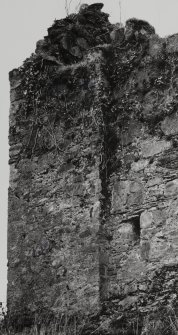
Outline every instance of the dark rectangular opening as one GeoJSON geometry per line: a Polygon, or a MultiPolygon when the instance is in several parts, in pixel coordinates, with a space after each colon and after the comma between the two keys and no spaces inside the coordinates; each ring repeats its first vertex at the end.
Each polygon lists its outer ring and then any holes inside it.
{"type": "Polygon", "coordinates": [[[140,216],[136,216],[136,217],[132,219],[132,224],[134,236],[134,239],[137,241],[141,240],[140,239],[141,230],[140,225],[140,216]]]}

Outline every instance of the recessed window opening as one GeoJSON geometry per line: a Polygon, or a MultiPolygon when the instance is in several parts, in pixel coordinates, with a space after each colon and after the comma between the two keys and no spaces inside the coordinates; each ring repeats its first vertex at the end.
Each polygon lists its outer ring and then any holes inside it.
{"type": "Polygon", "coordinates": [[[140,239],[141,230],[140,225],[140,216],[136,216],[136,217],[132,219],[132,223],[134,238],[135,241],[139,241],[140,239]]]}

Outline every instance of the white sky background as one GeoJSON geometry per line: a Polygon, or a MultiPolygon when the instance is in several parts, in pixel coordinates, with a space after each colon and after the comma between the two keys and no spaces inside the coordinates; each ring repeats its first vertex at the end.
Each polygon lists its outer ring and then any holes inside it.
{"type": "MultiPolygon", "coordinates": [[[[6,297],[6,266],[7,262],[6,258],[7,222],[7,194],[9,170],[8,167],[8,124],[9,102],[9,93],[8,72],[14,68],[19,67],[30,54],[35,51],[35,46],[37,41],[47,34],[47,28],[51,26],[54,20],[65,17],[65,11],[64,0],[0,0],[0,301],[5,301],[6,297]]],[[[122,22],[132,17],[140,18],[146,20],[155,27],[157,33],[162,36],[178,33],[178,0],[121,0],[122,8],[122,22]]],[[[103,2],[105,6],[103,10],[109,13],[111,22],[120,22],[120,17],[119,0],[85,0],[81,2],[89,4],[99,2],[103,2]]],[[[73,0],[71,7],[72,11],[76,6],[79,0],[73,0]]]]}

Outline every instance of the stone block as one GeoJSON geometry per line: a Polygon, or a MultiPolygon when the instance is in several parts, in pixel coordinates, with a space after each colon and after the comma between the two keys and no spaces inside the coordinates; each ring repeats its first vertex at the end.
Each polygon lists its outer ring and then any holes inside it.
{"type": "Polygon", "coordinates": [[[144,158],[150,157],[165,151],[166,150],[168,150],[171,146],[171,142],[169,141],[163,140],[159,140],[155,138],[147,140],[141,142],[141,149],[143,157],[146,157],[144,158]]]}
{"type": "Polygon", "coordinates": [[[152,187],[158,185],[160,185],[162,182],[162,178],[158,177],[154,177],[156,178],[150,179],[147,183],[147,187],[152,187]]]}
{"type": "Polygon", "coordinates": [[[140,206],[143,202],[144,198],[144,194],[143,185],[139,182],[132,182],[130,183],[129,194],[127,200],[127,205],[130,206],[135,205],[140,206]]]}
{"type": "Polygon", "coordinates": [[[133,228],[131,223],[124,223],[126,224],[122,224],[118,229],[118,230],[121,240],[126,242],[128,240],[132,241],[134,239],[134,235],[133,228]]]}
{"type": "Polygon", "coordinates": [[[136,162],[133,162],[131,165],[131,170],[137,172],[138,172],[145,169],[148,165],[149,164],[149,160],[140,160],[136,162]]]}
{"type": "Polygon", "coordinates": [[[137,302],[138,298],[138,296],[132,296],[133,295],[126,297],[126,298],[119,302],[119,305],[123,307],[124,309],[128,309],[126,308],[130,307],[137,302]]]}
{"type": "Polygon", "coordinates": [[[140,225],[141,229],[143,229],[151,227],[151,226],[153,222],[153,217],[152,212],[146,211],[145,211],[141,214],[140,219],[140,225]]]}
{"type": "Polygon", "coordinates": [[[126,204],[128,195],[130,190],[130,182],[126,180],[127,181],[123,181],[117,182],[115,183],[112,192],[112,208],[113,212],[117,212],[118,211],[123,210],[126,204]]]}
{"type": "Polygon", "coordinates": [[[150,242],[146,240],[142,240],[144,241],[141,241],[140,250],[140,254],[142,259],[147,261],[149,259],[150,247],[150,242]]]}
{"type": "Polygon", "coordinates": [[[178,113],[174,114],[170,116],[168,116],[164,119],[165,120],[161,122],[161,128],[164,134],[167,135],[173,135],[178,134],[178,113]]]}
{"type": "Polygon", "coordinates": [[[164,195],[167,197],[171,196],[170,197],[175,195],[178,194],[178,179],[174,179],[176,180],[173,180],[169,182],[165,185],[165,188],[164,195]]]}
{"type": "Polygon", "coordinates": [[[19,173],[18,169],[14,166],[16,166],[15,164],[11,164],[10,167],[10,176],[9,185],[12,190],[13,190],[17,187],[18,183],[17,180],[18,182],[19,173]]]}

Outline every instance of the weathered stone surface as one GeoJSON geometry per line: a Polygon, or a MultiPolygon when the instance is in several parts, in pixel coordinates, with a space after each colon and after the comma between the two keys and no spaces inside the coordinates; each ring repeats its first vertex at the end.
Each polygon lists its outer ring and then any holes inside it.
{"type": "Polygon", "coordinates": [[[174,179],[176,180],[173,180],[169,182],[165,185],[165,193],[164,191],[165,196],[169,196],[176,195],[178,192],[178,179],[174,179]]]}
{"type": "Polygon", "coordinates": [[[149,52],[150,56],[156,59],[158,59],[161,55],[163,51],[163,45],[165,42],[165,40],[160,38],[159,36],[155,35],[154,35],[150,38],[149,43],[149,52]]]}
{"type": "Polygon", "coordinates": [[[171,117],[166,117],[162,123],[161,124],[161,128],[165,135],[173,135],[178,133],[178,114],[174,114],[174,115],[169,116],[171,117]]]}
{"type": "Polygon", "coordinates": [[[140,225],[141,229],[143,229],[147,228],[151,226],[153,221],[152,213],[148,211],[146,211],[142,213],[140,217],[140,225]]]}
{"type": "Polygon", "coordinates": [[[148,166],[149,162],[149,160],[140,160],[137,162],[132,162],[131,167],[132,170],[136,172],[143,170],[148,166]]]}
{"type": "Polygon", "coordinates": [[[30,315],[44,311],[62,317],[67,314],[71,320],[79,316],[92,318],[83,334],[132,334],[130,326],[139,315],[143,319],[152,312],[156,313],[160,306],[171,304],[173,309],[177,305],[178,259],[178,230],[177,226],[178,204],[178,172],[177,63],[176,47],[177,35],[162,40],[154,33],[154,28],[144,21],[132,19],[127,22],[125,31],[109,23],[107,14],[101,12],[102,4],[94,4],[90,6],[83,6],[79,13],[62,20],[56,20],[44,40],[37,43],[36,54],[25,61],[23,66],[10,72],[11,99],[9,139],[10,149],[9,219],[8,228],[8,307],[20,316],[27,306],[30,315]]]}
{"type": "Polygon", "coordinates": [[[146,157],[151,157],[164,151],[165,150],[169,149],[171,146],[171,142],[164,140],[153,139],[149,139],[142,142],[141,143],[141,148],[143,157],[148,158],[146,157]]]}
{"type": "Polygon", "coordinates": [[[178,34],[175,34],[175,35],[168,37],[167,42],[166,48],[168,53],[173,53],[178,51],[178,34]]]}

